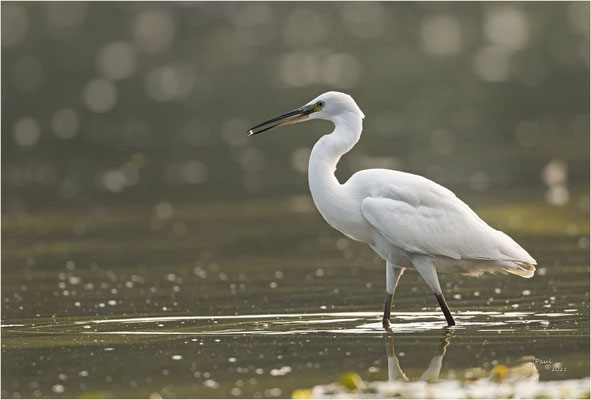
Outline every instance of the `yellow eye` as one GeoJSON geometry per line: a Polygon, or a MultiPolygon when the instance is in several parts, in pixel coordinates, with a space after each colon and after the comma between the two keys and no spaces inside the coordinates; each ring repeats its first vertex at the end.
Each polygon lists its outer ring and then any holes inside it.
{"type": "Polygon", "coordinates": [[[322,101],[318,101],[316,104],[316,106],[320,108],[324,107],[325,103],[322,101]]]}

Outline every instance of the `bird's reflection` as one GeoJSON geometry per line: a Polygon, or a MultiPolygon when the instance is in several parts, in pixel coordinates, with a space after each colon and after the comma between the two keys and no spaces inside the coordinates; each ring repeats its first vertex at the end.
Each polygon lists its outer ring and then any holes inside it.
{"type": "MultiPolygon", "coordinates": [[[[489,371],[479,367],[465,370],[464,379],[467,381],[482,378],[487,378],[494,381],[513,381],[524,380],[539,381],[539,372],[535,364],[532,356],[521,357],[512,367],[504,365],[496,365],[489,371]]],[[[444,357],[453,335],[452,329],[445,329],[442,334],[439,345],[427,368],[417,380],[427,382],[434,382],[438,380],[441,370],[444,357]]],[[[388,371],[388,382],[403,381],[409,381],[409,379],[402,369],[398,357],[396,356],[394,344],[394,333],[391,331],[385,335],[385,339],[388,371]]]]}
{"type": "MultiPolygon", "coordinates": [[[[439,377],[442,365],[443,359],[445,355],[447,346],[450,344],[450,339],[452,335],[452,330],[446,329],[442,337],[439,345],[435,354],[431,360],[429,366],[423,373],[418,380],[430,382],[436,381],[439,377]]],[[[385,337],[386,339],[386,350],[388,365],[388,381],[391,382],[398,380],[408,381],[409,379],[401,368],[399,360],[394,350],[394,336],[392,332],[388,332],[385,337]]]]}

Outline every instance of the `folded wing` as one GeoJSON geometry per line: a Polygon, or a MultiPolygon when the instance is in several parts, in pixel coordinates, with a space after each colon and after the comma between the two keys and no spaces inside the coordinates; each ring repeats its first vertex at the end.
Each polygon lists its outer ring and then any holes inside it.
{"type": "Polygon", "coordinates": [[[361,212],[369,223],[394,245],[410,252],[435,256],[444,256],[456,259],[464,259],[510,261],[536,264],[535,260],[508,235],[492,228],[481,219],[464,203],[447,190],[424,191],[409,198],[408,187],[398,197],[396,188],[390,187],[384,191],[388,197],[378,196],[365,198],[361,204],[361,212]]]}

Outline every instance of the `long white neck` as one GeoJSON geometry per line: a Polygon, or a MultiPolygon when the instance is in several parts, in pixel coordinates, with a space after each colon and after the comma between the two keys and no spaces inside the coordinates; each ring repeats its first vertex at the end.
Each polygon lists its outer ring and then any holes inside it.
{"type": "Polygon", "coordinates": [[[346,112],[330,119],[335,124],[335,128],[332,133],[324,136],[316,143],[312,150],[309,162],[308,175],[310,188],[313,199],[320,212],[324,215],[322,208],[328,202],[334,201],[336,196],[341,186],[334,174],[338,162],[343,155],[352,149],[359,139],[362,131],[362,114],[351,112],[346,112]]]}

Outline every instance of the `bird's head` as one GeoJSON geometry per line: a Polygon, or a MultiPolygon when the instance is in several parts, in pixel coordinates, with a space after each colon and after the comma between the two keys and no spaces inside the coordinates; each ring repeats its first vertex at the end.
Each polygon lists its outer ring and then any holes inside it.
{"type": "Polygon", "coordinates": [[[363,113],[350,95],[339,92],[331,91],[320,95],[303,106],[257,125],[248,131],[250,136],[270,130],[274,128],[312,119],[320,119],[333,120],[340,116],[351,114],[361,118],[365,117],[363,113]]]}

